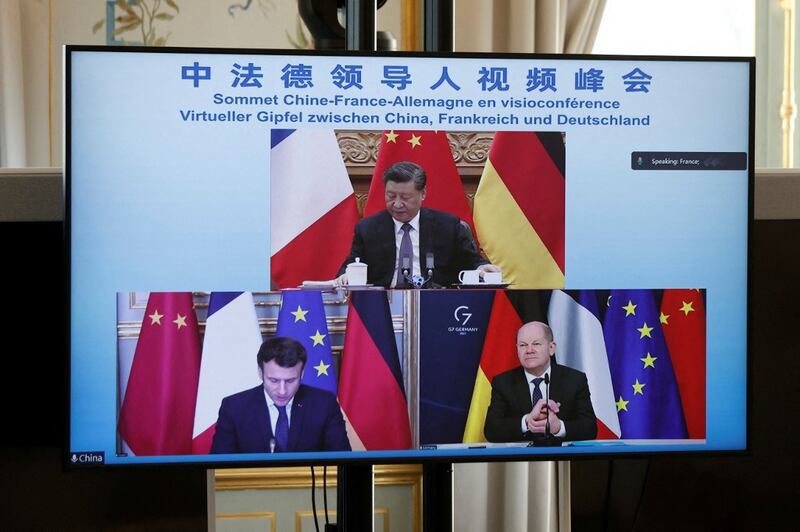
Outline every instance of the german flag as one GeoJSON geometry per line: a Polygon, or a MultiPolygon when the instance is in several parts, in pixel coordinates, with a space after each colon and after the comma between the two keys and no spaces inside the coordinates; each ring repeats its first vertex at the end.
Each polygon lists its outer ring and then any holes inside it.
{"type": "Polygon", "coordinates": [[[487,328],[486,336],[482,350],[463,438],[463,443],[481,442],[486,441],[484,434],[484,424],[491,397],[491,383],[493,378],[520,365],[516,349],[516,335],[519,328],[529,321],[546,321],[550,291],[539,291],[509,292],[498,290],[495,295],[487,328]]]}
{"type": "Polygon", "coordinates": [[[352,291],[350,297],[338,390],[339,401],[346,419],[349,439],[353,450],[376,450],[409,449],[411,445],[411,435],[408,410],[400,364],[386,291],[352,291]]]}
{"type": "Polygon", "coordinates": [[[478,238],[489,260],[502,269],[504,279],[511,283],[513,288],[562,288],[565,284],[565,179],[564,175],[565,151],[563,136],[558,132],[498,132],[494,137],[487,162],[475,196],[474,217],[478,238]]]}

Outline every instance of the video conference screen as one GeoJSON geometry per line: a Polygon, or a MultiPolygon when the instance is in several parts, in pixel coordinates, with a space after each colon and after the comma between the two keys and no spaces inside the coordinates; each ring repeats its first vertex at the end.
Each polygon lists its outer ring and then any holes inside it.
{"type": "Polygon", "coordinates": [[[281,465],[309,463],[527,460],[747,450],[748,412],[748,239],[753,177],[753,58],[367,54],[272,51],[66,47],[65,177],[69,314],[68,464],[80,466],[195,463],[202,466],[281,465]]]}

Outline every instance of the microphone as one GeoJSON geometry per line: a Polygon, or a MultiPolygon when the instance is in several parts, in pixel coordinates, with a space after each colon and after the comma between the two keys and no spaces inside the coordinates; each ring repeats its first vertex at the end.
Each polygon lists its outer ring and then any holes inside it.
{"type": "Polygon", "coordinates": [[[548,374],[544,375],[546,405],[544,406],[546,414],[545,431],[544,437],[535,439],[531,442],[534,447],[559,447],[563,444],[561,439],[552,435],[549,418],[549,387],[550,379],[548,374]]]}
{"type": "Polygon", "coordinates": [[[269,445],[269,451],[271,454],[275,452],[276,442],[275,438],[270,438],[269,445]]]}
{"type": "Polygon", "coordinates": [[[549,417],[549,374],[546,373],[544,376],[544,381],[546,388],[546,399],[545,410],[546,414],[545,433],[546,438],[551,438],[551,431],[549,417]]]}
{"type": "Polygon", "coordinates": [[[410,258],[405,255],[402,259],[401,272],[403,277],[409,285],[410,283],[410,277],[411,269],[410,258]]]}
{"type": "Polygon", "coordinates": [[[434,268],[434,256],[433,252],[427,252],[425,256],[425,269],[427,270],[427,274],[424,278],[422,275],[412,275],[411,260],[409,257],[402,257],[401,266],[401,273],[408,286],[414,288],[423,288],[431,282],[434,268]]]}
{"type": "Polygon", "coordinates": [[[435,265],[434,264],[434,253],[430,251],[426,253],[425,260],[427,274],[425,278],[422,283],[423,288],[427,284],[430,289],[436,286],[428,283],[432,283],[432,279],[435,265]]]}

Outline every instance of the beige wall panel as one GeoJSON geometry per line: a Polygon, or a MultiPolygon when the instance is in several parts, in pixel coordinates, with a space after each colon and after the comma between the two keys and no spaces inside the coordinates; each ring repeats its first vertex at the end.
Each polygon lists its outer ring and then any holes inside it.
{"type": "MultiPolygon", "coordinates": [[[[62,166],[62,158],[62,47],[66,44],[105,45],[105,27],[93,34],[92,26],[105,17],[106,2],[78,0],[32,0],[25,10],[25,23],[30,30],[25,36],[26,60],[34,66],[25,87],[46,87],[50,97],[46,101],[39,92],[35,92],[33,107],[28,110],[30,135],[36,145],[32,150],[36,155],[33,165],[62,166]],[[42,137],[42,131],[49,131],[49,145],[42,137]],[[42,64],[49,64],[49,70],[42,71],[42,64]],[[47,152],[47,160],[41,160],[47,152]]],[[[243,4],[232,0],[175,0],[180,9],[172,20],[159,20],[154,23],[157,37],[165,37],[167,46],[266,48],[293,48],[290,39],[297,40],[297,3],[284,0],[253,0],[248,10],[230,9],[233,4],[243,4]]],[[[118,37],[132,43],[143,42],[142,36],[138,29],[124,33],[118,37]]],[[[153,0],[143,0],[151,4],[153,0]]]]}
{"type": "Polygon", "coordinates": [[[218,514],[216,518],[216,532],[276,532],[276,516],[274,512],[250,512],[252,513],[230,514],[218,514]]]}
{"type": "MultiPolygon", "coordinates": [[[[314,530],[310,491],[311,480],[310,471],[307,467],[217,470],[215,479],[216,495],[214,499],[217,531],[224,525],[226,530],[246,530],[255,522],[264,523],[253,516],[271,512],[275,514],[275,532],[314,530]]],[[[421,528],[421,467],[416,465],[375,466],[375,481],[374,499],[376,531],[388,531],[419,532],[421,528]]],[[[335,523],[336,497],[336,468],[330,468],[328,478],[328,503],[330,519],[335,523]]],[[[323,490],[317,487],[316,498],[318,515],[323,516],[323,490]]],[[[322,482],[322,470],[317,467],[317,486],[322,482]]],[[[324,517],[320,517],[320,523],[324,523],[324,517]]]]}

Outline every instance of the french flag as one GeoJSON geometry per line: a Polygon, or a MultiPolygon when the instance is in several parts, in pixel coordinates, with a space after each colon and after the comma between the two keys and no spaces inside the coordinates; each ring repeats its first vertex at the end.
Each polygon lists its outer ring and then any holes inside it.
{"type": "Polygon", "coordinates": [[[252,294],[248,292],[211,292],[203,344],[194,420],[192,450],[193,454],[209,454],[220,406],[224,397],[253,387],[259,384],[257,356],[262,340],[252,294]]]}
{"type": "Polygon", "coordinates": [[[296,287],[305,280],[325,280],[333,278],[350,249],[354,226],[358,219],[356,198],[333,129],[272,129],[271,134],[271,277],[277,288],[296,287]]]}
{"type": "Polygon", "coordinates": [[[584,372],[587,376],[592,405],[597,419],[598,428],[597,439],[619,439],[622,435],[616,407],[608,359],[596,295],[595,291],[581,290],[567,292],[559,290],[553,290],[548,311],[548,321],[557,344],[556,353],[558,363],[584,372]]]}

